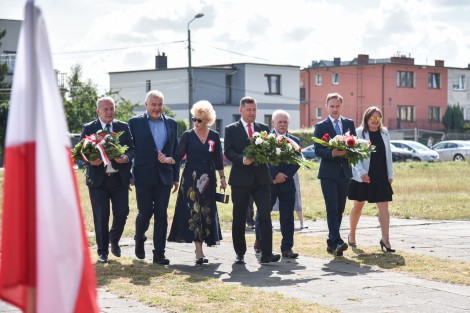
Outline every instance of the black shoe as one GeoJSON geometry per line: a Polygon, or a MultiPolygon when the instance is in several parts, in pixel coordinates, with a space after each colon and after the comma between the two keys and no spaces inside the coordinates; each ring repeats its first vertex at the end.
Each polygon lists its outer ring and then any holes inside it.
{"type": "MultiPolygon", "coordinates": [[[[335,249],[336,248],[332,248],[334,247],[328,245],[326,250],[327,250],[328,253],[334,255],[335,249]]],[[[342,251],[338,251],[336,255],[337,256],[343,256],[343,252],[342,251]]]]}
{"type": "Polygon", "coordinates": [[[285,258],[289,258],[294,259],[298,258],[299,254],[298,253],[294,253],[292,249],[287,250],[282,252],[282,257],[285,258]]]}
{"type": "Polygon", "coordinates": [[[158,255],[154,254],[153,260],[153,264],[154,263],[161,265],[169,265],[170,263],[169,259],[165,258],[165,255],[158,255]]]}
{"type": "Polygon", "coordinates": [[[264,263],[277,262],[280,260],[281,256],[278,254],[272,254],[268,256],[262,256],[260,262],[260,263],[264,263]]]}
{"type": "Polygon", "coordinates": [[[108,256],[103,254],[99,256],[98,262],[101,263],[108,263],[108,256]]]}
{"type": "Polygon", "coordinates": [[[203,263],[209,263],[209,260],[208,259],[204,257],[203,259],[203,263]]]}
{"type": "Polygon", "coordinates": [[[135,244],[135,254],[138,259],[145,259],[145,251],[144,244],[145,246],[145,241],[137,241],[136,239],[135,244]]]}
{"type": "Polygon", "coordinates": [[[387,252],[393,253],[397,251],[396,250],[391,248],[390,246],[390,248],[386,246],[382,239],[381,239],[379,243],[381,247],[381,249],[386,251],[387,252]]]}
{"type": "Polygon", "coordinates": [[[243,255],[236,255],[236,258],[235,263],[238,264],[245,264],[244,257],[243,255]]]}
{"type": "Polygon", "coordinates": [[[204,258],[198,258],[200,259],[196,259],[195,264],[198,265],[203,265],[201,264],[206,263],[208,262],[204,262],[204,258]]]}
{"type": "Polygon", "coordinates": [[[343,242],[342,244],[338,244],[336,248],[333,252],[334,255],[337,256],[342,256],[344,251],[346,251],[348,249],[348,245],[347,244],[343,242]]]}
{"type": "Polygon", "coordinates": [[[256,254],[261,253],[261,251],[260,244],[258,240],[255,240],[254,246],[254,250],[256,254]]]}
{"type": "Polygon", "coordinates": [[[349,238],[349,234],[348,237],[348,245],[353,248],[354,248],[358,247],[356,245],[356,243],[354,243],[350,242],[349,238]]]}
{"type": "Polygon", "coordinates": [[[113,255],[117,257],[121,257],[121,249],[118,243],[111,242],[111,251],[113,255]]]}

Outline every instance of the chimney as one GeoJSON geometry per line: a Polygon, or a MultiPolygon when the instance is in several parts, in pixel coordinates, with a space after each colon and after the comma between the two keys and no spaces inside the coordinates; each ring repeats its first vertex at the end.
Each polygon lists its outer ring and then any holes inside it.
{"type": "Polygon", "coordinates": [[[341,58],[339,57],[335,57],[334,60],[334,65],[337,66],[341,66],[341,58]]]}
{"type": "Polygon", "coordinates": [[[414,58],[408,57],[405,56],[407,55],[402,55],[398,56],[392,56],[391,59],[391,63],[399,64],[414,65],[414,58]]]}
{"type": "Polygon", "coordinates": [[[358,64],[359,65],[364,65],[369,63],[369,55],[361,54],[359,55],[358,56],[358,60],[357,58],[358,64]]]}
{"type": "Polygon", "coordinates": [[[160,52],[155,58],[155,67],[157,70],[162,69],[167,69],[167,57],[163,51],[162,55],[160,55],[160,52]]]}
{"type": "Polygon", "coordinates": [[[444,67],[444,60],[435,60],[435,67],[444,67]]]}

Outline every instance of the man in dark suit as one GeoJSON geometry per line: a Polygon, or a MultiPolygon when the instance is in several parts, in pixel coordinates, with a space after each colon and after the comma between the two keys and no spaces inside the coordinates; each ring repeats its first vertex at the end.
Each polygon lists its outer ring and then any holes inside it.
{"type": "Polygon", "coordinates": [[[138,211],[136,219],[135,251],[137,258],[144,259],[145,255],[144,243],[147,239],[145,234],[148,229],[153,214],[154,218],[153,241],[153,262],[165,266],[171,262],[165,257],[166,238],[168,222],[167,217],[167,210],[172,186],[174,186],[173,193],[178,189],[179,163],[171,165],[160,163],[158,159],[159,151],[170,157],[175,153],[178,144],[177,131],[177,124],[175,120],[163,114],[163,107],[164,96],[160,91],[154,90],[147,93],[145,103],[147,113],[131,118],[128,122],[134,140],[135,156],[133,167],[133,171],[138,211]]]}
{"type": "Polygon", "coordinates": [[[130,148],[122,156],[111,161],[108,165],[104,166],[101,159],[93,161],[85,165],[87,173],[86,183],[88,187],[93,213],[96,241],[98,248],[99,262],[104,263],[108,263],[108,253],[109,243],[111,243],[111,252],[117,257],[121,257],[121,250],[119,245],[119,241],[122,235],[129,211],[128,198],[131,166],[134,155],[134,150],[132,138],[129,129],[128,124],[114,119],[115,117],[115,103],[113,98],[109,97],[103,97],[97,100],[97,109],[98,119],[84,125],[80,139],[86,138],[84,136],[94,134],[100,130],[106,130],[109,132],[124,132],[119,138],[120,145],[126,145],[130,148]],[[109,231],[110,202],[112,203],[113,219],[111,228],[109,231]]]}
{"type": "Polygon", "coordinates": [[[271,177],[267,163],[256,166],[252,164],[254,160],[247,158],[243,156],[243,150],[249,143],[249,138],[254,132],[269,131],[268,125],[255,122],[257,105],[256,100],[250,97],[241,98],[239,110],[241,114],[241,120],[225,127],[224,149],[224,155],[232,162],[232,166],[229,179],[229,184],[231,185],[233,209],[232,234],[234,249],[236,253],[236,263],[240,264],[244,264],[244,257],[246,250],[245,225],[250,197],[252,196],[257,207],[259,217],[260,243],[262,255],[260,263],[278,262],[281,255],[272,253],[272,224],[270,214],[270,189],[271,177]]]}
{"type": "MultiPolygon", "coordinates": [[[[318,177],[321,181],[321,187],[325,202],[327,215],[327,221],[329,232],[327,243],[327,251],[337,256],[342,256],[344,251],[349,247],[341,238],[340,233],[340,228],[345,207],[348,190],[352,175],[352,171],[345,156],[347,152],[336,149],[331,150],[319,144],[315,143],[315,154],[321,158],[320,169],[319,167],[318,177]]],[[[343,99],[340,94],[336,93],[327,94],[326,105],[329,116],[324,120],[316,124],[314,133],[314,137],[322,139],[325,134],[329,134],[331,138],[348,132],[352,135],[356,135],[355,126],[353,120],[342,117],[341,113],[343,105],[343,99]]]]}

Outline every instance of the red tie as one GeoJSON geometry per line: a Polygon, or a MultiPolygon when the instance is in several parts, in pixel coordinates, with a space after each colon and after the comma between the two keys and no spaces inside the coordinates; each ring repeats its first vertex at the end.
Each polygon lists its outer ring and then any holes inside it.
{"type": "Polygon", "coordinates": [[[253,133],[252,127],[250,123],[247,124],[248,129],[248,133],[249,137],[252,137],[253,133]]]}

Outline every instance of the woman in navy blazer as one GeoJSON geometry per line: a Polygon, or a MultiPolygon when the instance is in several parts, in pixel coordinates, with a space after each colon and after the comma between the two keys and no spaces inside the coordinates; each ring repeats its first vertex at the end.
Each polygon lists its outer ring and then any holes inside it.
{"type": "Polygon", "coordinates": [[[380,243],[381,248],[388,252],[396,252],[391,247],[389,240],[389,229],[390,217],[388,207],[388,202],[392,201],[393,191],[391,185],[393,178],[392,153],[389,134],[386,128],[382,124],[382,113],[378,107],[370,107],[364,113],[361,127],[356,130],[358,137],[370,141],[376,148],[370,159],[361,161],[356,164],[353,169],[353,178],[349,190],[349,199],[354,200],[354,204],[350,214],[350,233],[348,238],[350,246],[356,247],[356,229],[365,201],[372,203],[376,203],[379,211],[378,215],[381,228],[382,236],[380,243]]]}

